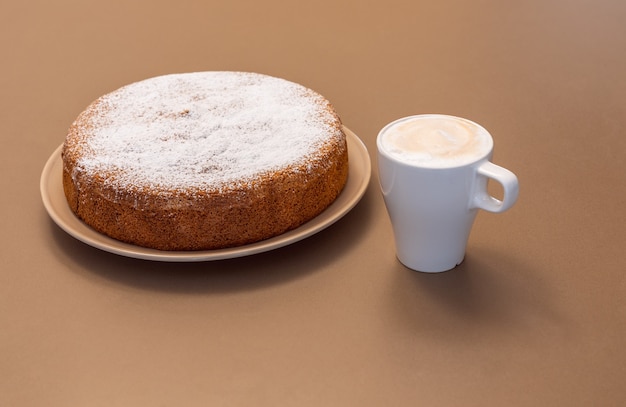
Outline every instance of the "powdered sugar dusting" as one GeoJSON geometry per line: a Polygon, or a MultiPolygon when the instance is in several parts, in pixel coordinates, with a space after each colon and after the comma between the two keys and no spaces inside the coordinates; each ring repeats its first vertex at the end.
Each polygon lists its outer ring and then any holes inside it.
{"type": "Polygon", "coordinates": [[[265,173],[293,166],[309,155],[332,135],[344,137],[336,128],[338,119],[327,112],[328,102],[318,94],[300,85],[280,79],[258,74],[234,72],[199,72],[162,76],[134,83],[102,97],[83,113],[74,124],[88,134],[82,142],[82,148],[93,153],[85,155],[78,163],[80,170],[114,174],[110,180],[121,187],[135,185],[161,190],[180,188],[218,189],[242,180],[253,179],[265,173]]]}

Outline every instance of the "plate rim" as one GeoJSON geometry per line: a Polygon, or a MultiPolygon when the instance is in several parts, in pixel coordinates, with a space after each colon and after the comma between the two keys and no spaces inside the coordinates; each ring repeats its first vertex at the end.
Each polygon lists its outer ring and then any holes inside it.
{"type": "Polygon", "coordinates": [[[196,262],[220,260],[248,256],[277,249],[300,241],[322,231],[336,222],[352,210],[365,194],[371,178],[371,162],[367,148],[357,135],[345,126],[343,128],[348,146],[349,173],[347,182],[337,199],[319,215],[299,227],[268,239],[246,245],[223,249],[192,251],[164,251],[135,245],[114,239],[96,231],[73,214],[63,196],[62,204],[53,202],[52,193],[63,194],[60,173],[55,180],[54,170],[61,166],[61,152],[63,144],[56,148],[47,161],[43,169],[40,180],[40,191],[44,207],[55,224],[74,238],[86,244],[104,251],[122,256],[146,260],[169,262],[196,262]],[[66,221],[66,216],[72,220],[66,221]]]}

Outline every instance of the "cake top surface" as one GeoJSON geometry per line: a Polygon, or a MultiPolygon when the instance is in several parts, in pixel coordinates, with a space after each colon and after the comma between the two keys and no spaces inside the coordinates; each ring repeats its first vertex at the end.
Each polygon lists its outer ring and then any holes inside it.
{"type": "Polygon", "coordinates": [[[233,183],[249,182],[272,171],[284,169],[301,170],[301,163],[330,140],[343,138],[339,119],[326,99],[304,86],[281,79],[259,74],[239,72],[198,72],[160,76],[130,84],[97,99],[73,123],[65,143],[66,153],[71,154],[79,149],[81,153],[76,164],[80,171],[109,174],[108,181],[123,188],[127,186],[158,189],[200,188],[209,189],[233,187],[233,183]]]}

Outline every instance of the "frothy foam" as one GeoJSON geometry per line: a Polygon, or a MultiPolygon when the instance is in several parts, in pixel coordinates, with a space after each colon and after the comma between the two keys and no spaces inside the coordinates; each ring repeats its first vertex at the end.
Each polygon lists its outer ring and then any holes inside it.
{"type": "Polygon", "coordinates": [[[398,120],[384,128],[379,137],[379,145],[385,153],[398,160],[410,164],[431,167],[449,167],[467,164],[485,156],[492,147],[492,139],[488,132],[480,126],[468,120],[451,116],[439,115],[421,115],[398,120]]]}

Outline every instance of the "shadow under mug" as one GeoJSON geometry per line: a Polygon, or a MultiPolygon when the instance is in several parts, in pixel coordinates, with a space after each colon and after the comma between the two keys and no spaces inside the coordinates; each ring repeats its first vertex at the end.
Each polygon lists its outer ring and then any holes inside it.
{"type": "Polygon", "coordinates": [[[479,125],[466,119],[444,115],[418,115],[403,118],[390,123],[381,130],[377,137],[378,167],[381,190],[392,225],[398,259],[408,268],[423,272],[440,272],[452,269],[463,261],[470,232],[478,209],[496,213],[509,209],[517,200],[519,188],[517,178],[511,171],[490,162],[493,152],[493,140],[490,134],[479,125]],[[419,119],[426,116],[435,117],[440,120],[462,122],[482,132],[487,144],[480,154],[474,157],[468,162],[435,167],[407,162],[388,152],[383,145],[383,135],[393,127],[406,121],[419,119]],[[502,201],[488,194],[487,186],[489,178],[501,184],[503,191],[502,201]]]}

